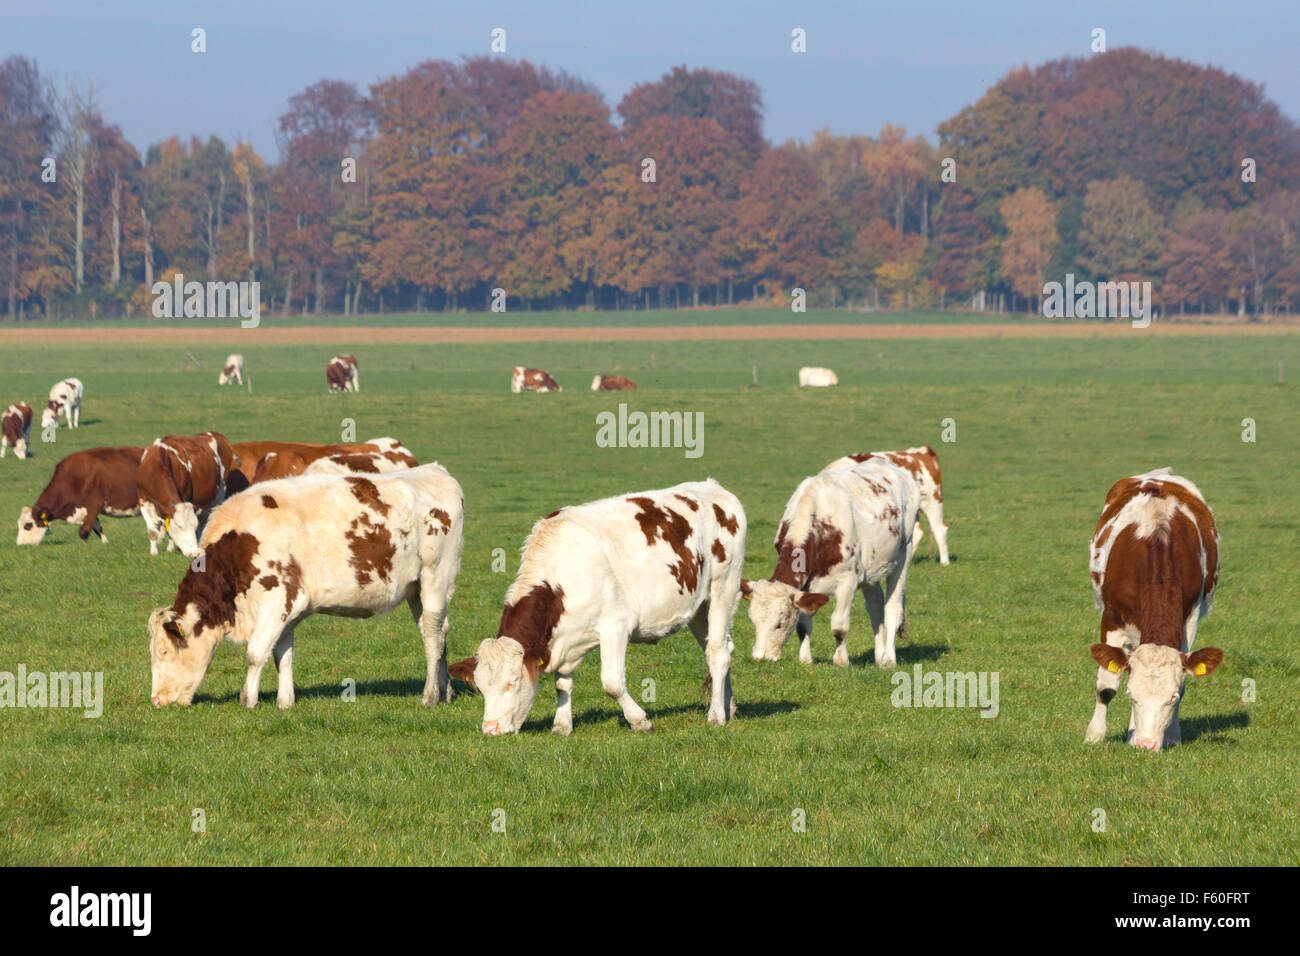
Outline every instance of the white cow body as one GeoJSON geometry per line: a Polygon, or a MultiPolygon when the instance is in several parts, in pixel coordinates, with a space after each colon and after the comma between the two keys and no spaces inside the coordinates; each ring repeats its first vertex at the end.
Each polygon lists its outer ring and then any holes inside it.
{"type": "MultiPolygon", "coordinates": [[[[948,527],[943,518],[944,497],[941,473],[936,451],[929,445],[897,451],[880,451],[854,454],[837,459],[826,466],[823,471],[854,466],[871,458],[885,459],[907,471],[917,483],[921,494],[920,503],[921,510],[925,515],[938,548],[940,564],[946,566],[950,564],[947,535],[948,527]]],[[[924,535],[918,524],[915,542],[918,546],[924,535]]]]}
{"type": "Polygon", "coordinates": [[[243,385],[242,374],[245,360],[241,354],[231,354],[226,359],[222,371],[219,375],[218,384],[223,385],[233,382],[243,385]]]}
{"type": "Polygon", "coordinates": [[[67,378],[57,383],[51,389],[48,403],[42,414],[42,428],[53,426],[57,428],[59,415],[64,414],[69,428],[79,428],[79,413],[84,391],[81,381],[75,378],[67,378]]]}
{"type": "Polygon", "coordinates": [[[799,371],[799,387],[825,387],[838,385],[838,378],[832,370],[822,367],[802,367],[799,371]]]}

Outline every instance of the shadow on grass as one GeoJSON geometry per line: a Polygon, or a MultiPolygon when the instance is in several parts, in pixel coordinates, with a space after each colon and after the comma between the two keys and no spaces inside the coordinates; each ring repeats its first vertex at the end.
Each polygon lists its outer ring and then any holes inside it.
{"type": "Polygon", "coordinates": [[[1198,717],[1180,719],[1183,744],[1195,741],[1202,737],[1210,739],[1227,731],[1246,728],[1250,722],[1247,712],[1242,709],[1235,712],[1198,717]]]}
{"type": "MultiPolygon", "coordinates": [[[[737,702],[737,720],[758,719],[796,711],[802,708],[799,704],[786,701],[756,701],[752,702],[737,702]]],[[[659,707],[652,705],[647,710],[647,715],[652,722],[669,716],[683,714],[697,714],[702,724],[706,719],[707,703],[698,703],[659,707]]],[[[573,727],[586,724],[619,723],[627,726],[621,711],[591,710],[574,715],[573,727]]],[[[525,730],[537,729],[549,732],[553,721],[549,718],[543,721],[531,720],[525,725],[525,730]]]]}
{"type": "MultiPolygon", "coordinates": [[[[895,654],[898,667],[909,666],[918,662],[938,660],[951,650],[947,645],[918,645],[896,643],[895,654]]],[[[874,666],[874,650],[859,655],[850,657],[850,665],[855,666],[874,666]]]]}
{"type": "MultiPolygon", "coordinates": [[[[422,695],[425,682],[421,679],[397,679],[362,682],[358,682],[355,689],[357,696],[412,697],[418,700],[422,695]]],[[[295,700],[329,697],[341,698],[344,689],[341,682],[337,684],[321,684],[310,687],[295,686],[295,700]]],[[[259,704],[269,702],[274,706],[276,698],[275,672],[271,672],[269,690],[267,686],[267,674],[263,674],[263,685],[259,693],[259,704]]],[[[238,703],[240,690],[220,695],[196,695],[194,702],[238,703]]],[[[458,696],[463,693],[468,697],[471,692],[468,685],[461,684],[453,688],[458,696]]]]}

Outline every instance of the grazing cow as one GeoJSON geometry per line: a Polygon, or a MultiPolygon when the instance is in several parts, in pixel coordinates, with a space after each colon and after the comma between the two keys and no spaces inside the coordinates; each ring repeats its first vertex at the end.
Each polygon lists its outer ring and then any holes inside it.
{"type": "Polygon", "coordinates": [[[838,380],[836,375],[831,369],[820,367],[802,367],[799,371],[799,387],[815,387],[838,386],[838,380]]]}
{"type": "MultiPolygon", "coordinates": [[[[936,452],[929,445],[898,451],[883,451],[855,454],[838,459],[826,466],[825,470],[852,466],[871,458],[882,458],[892,462],[910,473],[918,485],[921,495],[921,511],[925,515],[938,547],[940,564],[946,566],[950,564],[947,536],[948,527],[943,518],[943,494],[941,474],[936,452]]],[[[922,540],[923,534],[918,523],[916,531],[916,545],[922,540]]]]}
{"type": "Polygon", "coordinates": [[[311,463],[320,458],[334,455],[382,453],[395,456],[392,460],[415,468],[419,463],[402,444],[395,439],[384,437],[357,444],[316,444],[300,442],[261,441],[236,443],[232,448],[242,463],[231,469],[227,477],[227,495],[233,495],[258,482],[302,474],[311,463]]]}
{"type": "Polygon", "coordinates": [[[557,710],[552,731],[565,736],[572,732],[571,694],[574,671],[586,654],[599,645],[603,690],[619,702],[630,725],[639,732],[652,729],[645,712],[627,692],[625,659],[629,642],[652,643],[688,625],[706,655],[711,686],[708,723],[720,726],[736,714],[730,680],[730,624],[739,600],[747,527],[744,510],[736,497],[712,479],[560,509],[536,524],[524,546],[519,573],[508,591],[497,637],[482,641],[475,656],[455,664],[450,673],[473,684],[485,697],[483,732],[492,736],[519,732],[535,698],[541,671],[556,673],[557,710]]]}
{"type": "Polygon", "coordinates": [[[511,392],[516,393],[523,391],[549,392],[562,390],[549,373],[543,370],[517,366],[512,370],[511,385],[511,392]]]}
{"type": "Polygon", "coordinates": [[[4,457],[7,449],[11,444],[14,448],[16,457],[23,459],[28,458],[28,446],[33,413],[31,407],[26,403],[21,401],[8,407],[0,418],[0,458],[4,457]]]}
{"type": "Polygon", "coordinates": [[[1090,572],[1095,601],[1101,613],[1101,642],[1090,645],[1091,654],[1098,664],[1095,709],[1084,740],[1098,742],[1105,736],[1108,704],[1118,689],[1121,672],[1129,671],[1128,690],[1132,703],[1128,740],[1135,747],[1155,751],[1180,743],[1179,708],[1188,674],[1202,677],[1217,668],[1224,654],[1212,646],[1190,654],[1200,619],[1209,615],[1219,572],[1219,538],[1213,515],[1195,484],[1163,468],[1119,481],[1109,491],[1090,546],[1090,572]]]}
{"type": "Polygon", "coordinates": [[[788,502],[774,543],[779,560],[769,581],[743,582],[744,595],[750,602],[749,615],[755,629],[754,660],[779,660],[783,646],[797,625],[800,637],[800,662],[811,663],[811,616],[834,595],[836,603],[831,623],[837,646],[832,660],[837,667],[850,664],[846,640],[855,590],[861,590],[874,633],[876,666],[895,667],[895,638],[904,620],[906,579],[915,547],[913,534],[920,502],[920,488],[906,471],[883,459],[870,459],[853,467],[826,471],[802,481],[788,502]]]}
{"type": "Polygon", "coordinates": [[[79,428],[79,413],[84,391],[81,381],[75,378],[69,378],[56,383],[50,390],[48,403],[42,414],[42,428],[53,426],[57,428],[59,415],[64,415],[70,428],[79,428]]]}
{"type": "Polygon", "coordinates": [[[343,391],[359,392],[359,371],[357,361],[353,355],[337,355],[331,359],[327,366],[327,381],[330,392],[343,391]]]}
{"type": "Polygon", "coordinates": [[[50,480],[34,505],[22,508],[18,523],[17,545],[37,545],[49,532],[49,524],[56,519],[79,525],[79,535],[84,542],[93,531],[104,544],[107,540],[99,521],[100,513],[115,517],[133,516],[140,513],[137,492],[137,474],[144,449],[139,447],[108,448],[102,447],[72,453],[58,463],[50,480]]]}
{"type": "Polygon", "coordinates": [[[199,554],[197,535],[200,511],[205,511],[221,503],[226,495],[226,476],[232,465],[239,461],[225,437],[213,431],[196,435],[178,435],[157,439],[145,449],[141,459],[137,481],[140,510],[147,526],[151,555],[156,555],[158,538],[167,537],[167,551],[178,548],[189,558],[199,554]]]}
{"type": "Polygon", "coordinates": [[[597,375],[592,381],[591,391],[600,391],[605,390],[614,391],[637,390],[637,385],[633,380],[621,375],[597,375]]]}
{"type": "Polygon", "coordinates": [[[249,708],[256,706],[262,669],[273,655],[278,673],[277,705],[285,709],[293,704],[292,660],[295,627],[313,612],[361,618],[386,613],[406,601],[419,627],[426,651],[427,673],[422,702],[428,705],[452,698],[446,663],[447,609],[459,568],[463,533],[463,497],[459,484],[437,463],[377,477],[321,475],[274,481],[228,500],[214,512],[203,534],[203,570],[188,569],[172,606],[152,611],[148,620],[153,706],[190,703],[222,638],[247,645],[248,675],[239,700],[249,708]]]}
{"type": "Polygon", "coordinates": [[[241,354],[231,354],[227,358],[218,380],[218,385],[225,385],[233,381],[240,385],[243,385],[242,374],[245,360],[241,354]]]}

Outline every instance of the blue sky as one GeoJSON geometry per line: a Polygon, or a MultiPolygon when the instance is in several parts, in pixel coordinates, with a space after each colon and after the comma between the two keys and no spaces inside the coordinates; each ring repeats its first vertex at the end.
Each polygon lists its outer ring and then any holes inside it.
{"type": "Polygon", "coordinates": [[[772,142],[808,138],[821,127],[839,134],[875,134],[887,121],[933,138],[936,125],[976,99],[1008,69],[1070,55],[1088,55],[1091,29],[1106,28],[1109,48],[1133,45],[1169,56],[1221,67],[1260,84],[1290,118],[1300,121],[1300,74],[1295,53],[1300,17],[1298,0],[1039,0],[892,0],[888,2],[719,2],[671,0],[574,0],[341,2],[337,0],[148,0],[0,0],[0,58],[17,52],[31,57],[61,85],[92,82],[102,111],[140,149],[170,135],[217,134],[229,143],[249,138],[263,156],[276,160],[274,124],[290,96],[321,78],[344,79],[362,88],[427,59],[486,54],[494,26],[507,30],[507,56],[566,70],[596,83],[612,108],[636,82],[655,79],[676,64],[736,72],[757,81],[764,94],[766,135],[772,142]],[[190,53],[190,30],[197,25],[207,30],[208,53],[190,53]],[[808,53],[790,52],[790,31],[797,26],[807,30],[808,53]]]}

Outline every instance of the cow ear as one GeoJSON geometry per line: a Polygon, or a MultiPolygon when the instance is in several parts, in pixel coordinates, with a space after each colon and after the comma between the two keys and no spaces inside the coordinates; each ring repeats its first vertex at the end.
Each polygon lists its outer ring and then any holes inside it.
{"type": "Polygon", "coordinates": [[[474,680],[474,672],[477,666],[477,657],[473,656],[454,663],[448,666],[448,672],[449,676],[459,679],[469,684],[473,690],[478,691],[477,685],[474,680]]]}
{"type": "Polygon", "coordinates": [[[1128,654],[1121,648],[1104,643],[1095,643],[1090,646],[1091,655],[1101,668],[1113,673],[1119,673],[1128,668],[1128,654]]]}
{"type": "Polygon", "coordinates": [[[1189,655],[1183,654],[1183,664],[1185,672],[1197,676],[1204,676],[1214,671],[1223,660],[1223,653],[1220,649],[1213,647],[1208,647],[1196,651],[1189,655]]]}
{"type": "Polygon", "coordinates": [[[178,623],[172,619],[163,624],[163,631],[171,640],[174,646],[178,649],[186,647],[187,643],[178,623]]]}
{"type": "Polygon", "coordinates": [[[798,597],[792,597],[792,601],[799,609],[808,614],[813,614],[829,601],[829,596],[822,594],[809,592],[800,594],[798,597]]]}
{"type": "Polygon", "coordinates": [[[752,599],[753,593],[753,584],[750,580],[742,579],[740,586],[742,596],[747,600],[752,599]]]}

